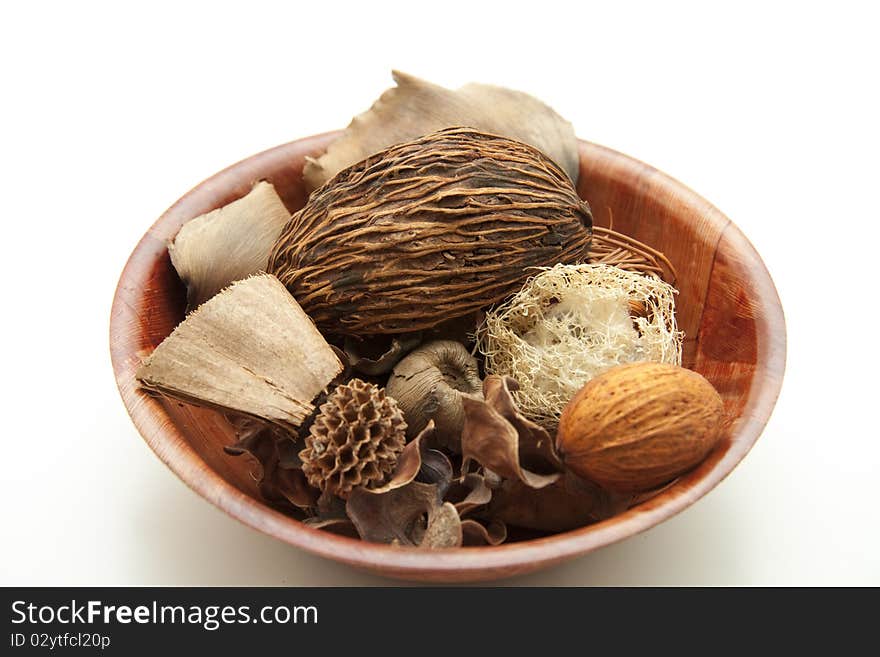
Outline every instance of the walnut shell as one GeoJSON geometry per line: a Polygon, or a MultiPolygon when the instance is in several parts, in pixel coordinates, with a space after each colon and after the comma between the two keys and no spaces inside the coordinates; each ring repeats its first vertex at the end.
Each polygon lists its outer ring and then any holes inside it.
{"type": "Polygon", "coordinates": [[[698,373],[674,365],[640,362],[613,367],[590,381],[569,402],[562,414],[556,440],[557,449],[567,468],[579,476],[589,479],[612,491],[621,492],[643,491],[659,486],[692,468],[705,458],[720,437],[723,414],[722,400],[710,383],[698,373]]]}
{"type": "Polygon", "coordinates": [[[310,485],[341,498],[346,498],[354,487],[376,488],[382,485],[391,475],[405,445],[406,425],[404,418],[394,399],[386,396],[384,389],[354,378],[346,384],[338,386],[322,406],[305,440],[306,448],[300,452],[303,471],[310,485]]]}
{"type": "Polygon", "coordinates": [[[294,215],[282,232],[269,259],[269,271],[278,277],[320,328],[329,333],[360,336],[369,334],[409,332],[433,327],[442,321],[465,315],[500,300],[519,289],[532,272],[527,268],[586,261],[592,233],[592,218],[588,204],[581,200],[567,175],[539,150],[520,142],[466,128],[451,128],[391,147],[344,170],[311,195],[305,207],[294,215]]]}

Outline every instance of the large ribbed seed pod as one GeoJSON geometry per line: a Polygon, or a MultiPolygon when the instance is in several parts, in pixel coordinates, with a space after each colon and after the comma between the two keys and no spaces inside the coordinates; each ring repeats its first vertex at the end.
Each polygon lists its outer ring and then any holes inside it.
{"type": "Polygon", "coordinates": [[[269,271],[282,281],[319,328],[332,333],[358,335],[407,332],[430,327],[443,320],[461,316],[498,301],[519,289],[531,274],[529,267],[582,262],[587,258],[592,231],[592,217],[588,205],[579,198],[567,175],[541,152],[520,142],[466,128],[451,128],[389,148],[339,173],[311,195],[307,205],[293,216],[280,235],[269,261],[269,271]]]}

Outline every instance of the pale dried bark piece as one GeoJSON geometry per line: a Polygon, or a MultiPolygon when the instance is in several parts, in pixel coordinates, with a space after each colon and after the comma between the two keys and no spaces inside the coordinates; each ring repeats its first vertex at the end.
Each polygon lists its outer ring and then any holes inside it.
{"type": "Polygon", "coordinates": [[[168,246],[170,258],[178,274],[187,287],[188,310],[192,310],[235,281],[266,270],[269,255],[278,236],[291,216],[271,183],[259,181],[247,195],[220,208],[192,219],[183,226],[168,246]]]}
{"type": "Polygon", "coordinates": [[[419,542],[419,547],[430,549],[461,547],[463,541],[462,522],[455,507],[447,502],[436,508],[429,511],[428,521],[424,534],[419,542]]]}
{"type": "Polygon", "coordinates": [[[560,478],[560,472],[551,472],[559,469],[558,462],[548,457],[547,448],[541,444],[547,442],[539,432],[533,431],[529,425],[517,420],[518,413],[512,403],[508,386],[516,384],[511,380],[492,375],[484,381],[484,401],[463,397],[465,418],[461,441],[463,460],[462,471],[466,472],[469,461],[474,460],[506,479],[515,479],[532,488],[543,488],[560,478]],[[529,454],[535,464],[552,471],[547,474],[540,474],[524,468],[520,456],[529,454]],[[503,413],[509,414],[516,423],[512,423],[503,413]]]}
{"type": "Polygon", "coordinates": [[[398,71],[391,71],[397,86],[384,92],[368,111],[355,117],[341,137],[331,144],[326,153],[316,160],[308,159],[304,169],[304,177],[309,191],[321,186],[343,169],[387,147],[448,127],[466,126],[516,139],[536,147],[557,163],[576,184],[578,179],[579,163],[577,142],[572,125],[541,101],[525,93],[497,86],[473,83],[453,91],[398,71]]]}
{"type": "Polygon", "coordinates": [[[185,401],[259,418],[293,431],[314,411],[313,400],[343,369],[342,363],[308,317],[279,281],[271,275],[258,275],[236,283],[195,310],[155,349],[135,374],[145,388],[185,401]]]}

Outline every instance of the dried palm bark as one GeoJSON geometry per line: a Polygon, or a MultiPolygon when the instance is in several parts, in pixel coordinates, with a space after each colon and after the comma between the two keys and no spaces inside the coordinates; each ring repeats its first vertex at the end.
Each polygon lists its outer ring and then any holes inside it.
{"type": "Polygon", "coordinates": [[[144,387],[182,400],[254,417],[293,431],[314,411],[313,399],[344,369],[342,363],[308,317],[276,278],[261,274],[236,283],[195,310],[155,349],[138,370],[136,377],[144,387]]]}
{"type": "Polygon", "coordinates": [[[262,180],[245,196],[227,205],[188,221],[169,244],[168,248],[171,261],[182,281],[186,284],[188,309],[192,310],[234,282],[265,270],[269,253],[279,234],[288,221],[290,214],[271,184],[262,180]]]}
{"type": "Polygon", "coordinates": [[[330,145],[326,153],[317,159],[307,161],[303,174],[309,191],[318,188],[344,169],[381,150],[435,131],[454,126],[468,126],[484,132],[507,136],[532,145],[557,163],[573,182],[577,183],[579,170],[578,146],[572,125],[544,103],[525,93],[496,86],[472,83],[453,91],[398,71],[392,71],[397,87],[386,90],[368,111],[354,118],[341,137],[330,145]]]}
{"type": "Polygon", "coordinates": [[[563,171],[535,148],[516,141],[466,128],[451,128],[387,149],[344,171],[311,196],[306,206],[294,215],[281,234],[269,260],[269,271],[279,278],[321,329],[331,333],[354,335],[410,332],[435,326],[442,321],[472,313],[515,292],[530,275],[529,267],[586,261],[591,240],[592,214],[563,171]]]}

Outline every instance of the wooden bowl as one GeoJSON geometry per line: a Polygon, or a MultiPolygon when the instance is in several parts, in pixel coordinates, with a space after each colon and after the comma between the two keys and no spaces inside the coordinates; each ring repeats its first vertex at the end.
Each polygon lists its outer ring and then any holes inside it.
{"type": "Polygon", "coordinates": [[[648,165],[598,145],[580,142],[580,194],[590,202],[598,226],[613,214],[614,228],[666,253],[677,270],[680,293],[677,305],[680,326],[686,334],[683,364],[703,374],[719,390],[732,420],[719,447],[698,467],[657,496],[609,520],[566,533],[499,546],[430,551],[373,544],[312,529],[264,504],[251,477],[253,462],[227,456],[221,447],[234,442],[230,426],[218,412],[153,397],[140,390],[134,376],[139,360],[161,342],[184,317],[185,291],[170,263],[166,245],[185,221],[244,196],[258,179],[271,180],[291,212],[301,207],[306,199],[301,178],[305,157],[322,152],[338,133],[329,133],[282,145],[237,163],[195,187],[158,219],[135,248],[120,278],[112,309],[109,343],[119,390],[134,423],[152,449],[183,480],[206,499],[249,526],[316,554],[391,577],[444,582],[484,580],[529,572],[583,554],[641,532],[685,509],[717,485],[749,451],[767,422],[779,392],[784,369],[786,341],[783,312],[774,285],[757,251],[726,216],[686,187],[648,165]]]}

